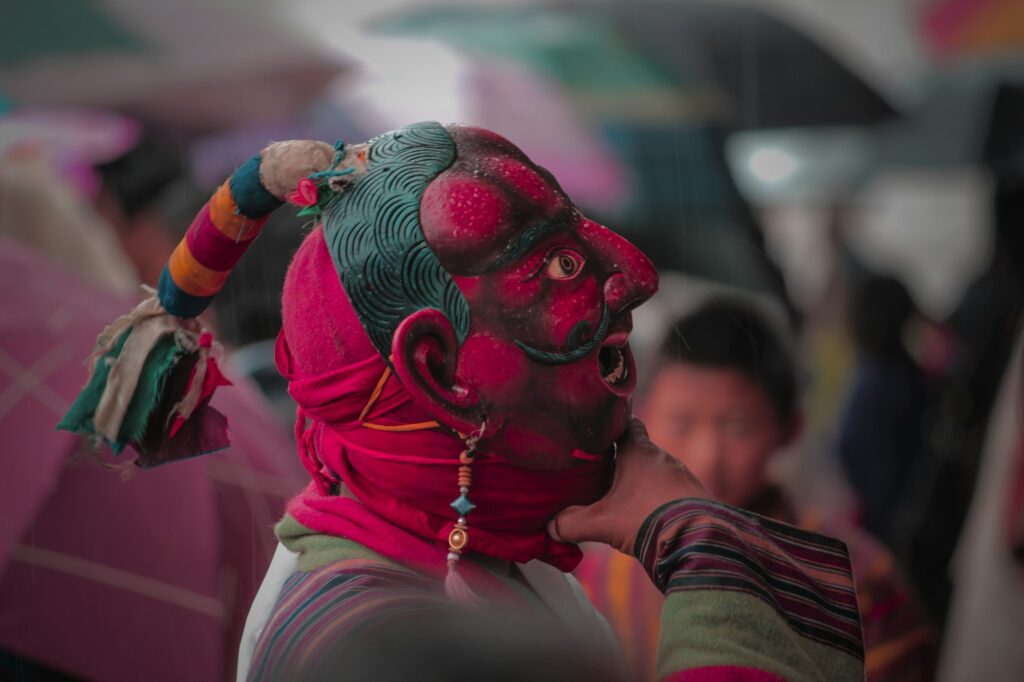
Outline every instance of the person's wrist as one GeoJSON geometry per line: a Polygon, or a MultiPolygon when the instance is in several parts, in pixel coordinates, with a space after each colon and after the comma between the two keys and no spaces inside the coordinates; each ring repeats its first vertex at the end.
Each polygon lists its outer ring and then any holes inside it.
{"type": "Polygon", "coordinates": [[[688,527],[690,520],[709,514],[717,514],[722,505],[710,498],[699,496],[690,496],[669,501],[660,505],[645,518],[638,531],[632,548],[633,554],[640,562],[646,572],[660,591],[664,591],[668,580],[678,566],[665,564],[662,560],[675,549],[678,536],[688,527]]]}

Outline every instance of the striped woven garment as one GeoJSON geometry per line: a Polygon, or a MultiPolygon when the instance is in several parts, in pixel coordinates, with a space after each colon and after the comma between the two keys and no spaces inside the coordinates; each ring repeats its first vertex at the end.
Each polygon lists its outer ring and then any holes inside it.
{"type": "MultiPolygon", "coordinates": [[[[861,629],[848,554],[844,543],[735,508],[704,500],[685,500],[663,508],[650,517],[638,535],[635,554],[658,588],[666,594],[659,645],[658,676],[675,680],[679,671],[721,668],[751,668],[773,676],[751,679],[828,680],[864,679],[861,629]]],[[[678,679],[734,679],[692,676],[678,679]]]]}
{"type": "MultiPolygon", "coordinates": [[[[841,542],[711,501],[691,499],[670,503],[650,516],[638,536],[635,554],[658,588],[667,594],[661,613],[658,678],[665,680],[794,680],[863,680],[864,672],[860,623],[848,556],[841,542]]],[[[280,540],[299,555],[298,571],[287,580],[261,636],[249,669],[249,680],[297,679],[371,622],[451,607],[437,578],[422,575],[345,540],[319,535],[288,518],[277,528],[280,540]]],[[[554,615],[563,610],[543,593],[520,581],[505,581],[522,596],[521,605],[554,615]]],[[[608,656],[606,645],[595,646],[593,656],[608,656]]],[[[455,642],[449,655],[460,655],[455,642]]]]}
{"type": "MultiPolygon", "coordinates": [[[[830,519],[823,524],[821,515],[805,513],[800,520],[800,527],[842,539],[848,546],[857,592],[857,602],[863,629],[867,682],[889,682],[897,680],[929,680],[934,676],[937,635],[912,591],[887,550],[865,532],[837,519],[830,519]]],[[[652,584],[644,570],[633,558],[604,545],[592,544],[586,546],[584,559],[574,573],[599,612],[607,618],[622,643],[634,679],[649,680],[654,678],[664,596],[652,584]]],[[[759,506],[762,513],[776,519],[794,519],[788,507],[780,501],[771,512],[759,506]]]]}

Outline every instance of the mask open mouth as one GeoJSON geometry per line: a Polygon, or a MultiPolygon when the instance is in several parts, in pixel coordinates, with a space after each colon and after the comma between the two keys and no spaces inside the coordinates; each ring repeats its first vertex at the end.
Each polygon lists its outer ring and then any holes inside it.
{"type": "Polygon", "coordinates": [[[629,378],[630,370],[626,354],[622,348],[610,345],[606,345],[600,348],[598,355],[598,362],[599,370],[604,381],[611,386],[622,386],[629,378]]]}
{"type": "Polygon", "coordinates": [[[596,368],[608,390],[619,397],[628,398],[636,387],[636,367],[628,340],[629,334],[629,328],[613,332],[607,336],[595,355],[595,362],[596,368]]]}

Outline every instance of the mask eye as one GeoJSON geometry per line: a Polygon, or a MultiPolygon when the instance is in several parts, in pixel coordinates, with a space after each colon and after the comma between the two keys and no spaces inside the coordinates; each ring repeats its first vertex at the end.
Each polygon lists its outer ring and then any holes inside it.
{"type": "Polygon", "coordinates": [[[546,276],[552,279],[561,280],[566,280],[574,278],[582,270],[584,263],[584,258],[572,250],[566,249],[560,249],[553,254],[546,267],[546,276]]]}

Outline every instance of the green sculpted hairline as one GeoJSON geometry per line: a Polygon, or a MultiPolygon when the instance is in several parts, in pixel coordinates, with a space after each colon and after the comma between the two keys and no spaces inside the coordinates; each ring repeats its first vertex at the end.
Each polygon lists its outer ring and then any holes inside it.
{"type": "Polygon", "coordinates": [[[348,298],[373,344],[385,359],[390,356],[393,334],[402,320],[419,310],[433,308],[445,314],[451,322],[459,342],[464,341],[469,331],[470,315],[468,303],[426,242],[419,219],[421,199],[428,184],[455,161],[456,153],[454,141],[444,127],[435,122],[419,122],[379,136],[370,141],[367,173],[342,194],[328,204],[324,211],[323,224],[326,242],[348,298]]]}

